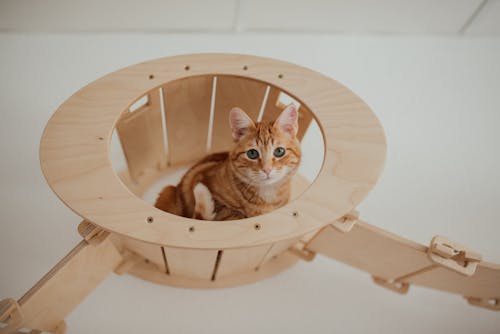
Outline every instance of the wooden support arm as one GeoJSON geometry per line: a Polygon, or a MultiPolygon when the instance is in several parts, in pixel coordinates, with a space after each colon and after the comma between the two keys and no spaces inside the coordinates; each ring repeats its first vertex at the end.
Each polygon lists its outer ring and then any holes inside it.
{"type": "Polygon", "coordinates": [[[17,301],[10,299],[6,299],[0,302],[0,323],[4,323],[4,327],[0,327],[0,334],[6,334],[17,333],[19,328],[27,328],[35,332],[40,331],[61,334],[65,331],[64,318],[121,263],[122,257],[106,233],[99,232],[89,227],[86,232],[92,232],[78,244],[37,283],[24,295],[17,301]]]}
{"type": "Polygon", "coordinates": [[[406,293],[410,285],[417,285],[445,291],[463,296],[473,305],[493,310],[500,310],[500,265],[482,261],[482,256],[464,246],[439,236],[434,238],[428,247],[400,237],[357,219],[355,224],[351,226],[349,230],[337,228],[338,222],[327,226],[313,237],[304,247],[304,251],[321,254],[355,267],[371,274],[375,283],[398,293],[406,293]]]}

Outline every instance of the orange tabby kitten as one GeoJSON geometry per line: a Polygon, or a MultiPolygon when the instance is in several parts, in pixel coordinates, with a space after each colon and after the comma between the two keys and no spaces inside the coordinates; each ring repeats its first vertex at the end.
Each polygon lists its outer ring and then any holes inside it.
{"type": "Polygon", "coordinates": [[[171,213],[190,218],[210,220],[230,220],[256,216],[273,210],[286,204],[290,197],[291,179],[299,165],[301,157],[300,143],[296,137],[298,126],[298,113],[295,106],[289,104],[274,122],[266,123],[262,122],[254,123],[245,112],[238,108],[233,108],[230,113],[230,124],[235,145],[231,151],[212,154],[204,158],[188,170],[177,186],[166,186],[158,196],[155,207],[171,213]]]}

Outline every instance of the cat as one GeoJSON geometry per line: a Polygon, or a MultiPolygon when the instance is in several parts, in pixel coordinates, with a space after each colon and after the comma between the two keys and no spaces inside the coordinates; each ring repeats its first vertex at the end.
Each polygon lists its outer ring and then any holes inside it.
{"type": "Polygon", "coordinates": [[[294,104],[289,104],[273,122],[255,122],[240,108],[232,108],[229,115],[229,123],[235,144],[231,151],[211,154],[195,164],[186,172],[177,186],[168,186],[163,189],[156,200],[155,207],[170,213],[190,218],[209,220],[232,220],[256,216],[269,212],[286,204],[290,198],[291,179],[298,169],[301,159],[300,143],[297,138],[298,124],[298,111],[294,104]]]}

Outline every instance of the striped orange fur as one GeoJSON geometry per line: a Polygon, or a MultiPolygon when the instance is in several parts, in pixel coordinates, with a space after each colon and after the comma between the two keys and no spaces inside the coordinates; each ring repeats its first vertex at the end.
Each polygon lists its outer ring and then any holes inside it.
{"type": "Polygon", "coordinates": [[[300,144],[296,136],[298,128],[298,113],[294,105],[289,105],[274,122],[262,122],[254,123],[240,108],[232,108],[230,115],[230,124],[235,144],[231,151],[209,155],[190,168],[182,178],[178,185],[165,187],[159,195],[154,205],[158,208],[177,215],[192,218],[214,220],[230,220],[250,217],[266,213],[284,205],[289,201],[291,180],[300,163],[301,155],[300,144]],[[201,183],[205,191],[195,192],[195,187],[201,183]],[[206,213],[206,208],[214,209],[211,213],[206,213]]]}

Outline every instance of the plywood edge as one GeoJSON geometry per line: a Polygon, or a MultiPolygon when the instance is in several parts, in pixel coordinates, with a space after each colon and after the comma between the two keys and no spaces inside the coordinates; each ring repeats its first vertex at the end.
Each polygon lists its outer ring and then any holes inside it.
{"type": "Polygon", "coordinates": [[[63,322],[65,317],[103,280],[108,276],[121,261],[122,257],[109,238],[96,245],[92,245],[84,240],[78,244],[23,296],[18,301],[23,316],[22,327],[44,331],[52,332],[63,322]]]}

